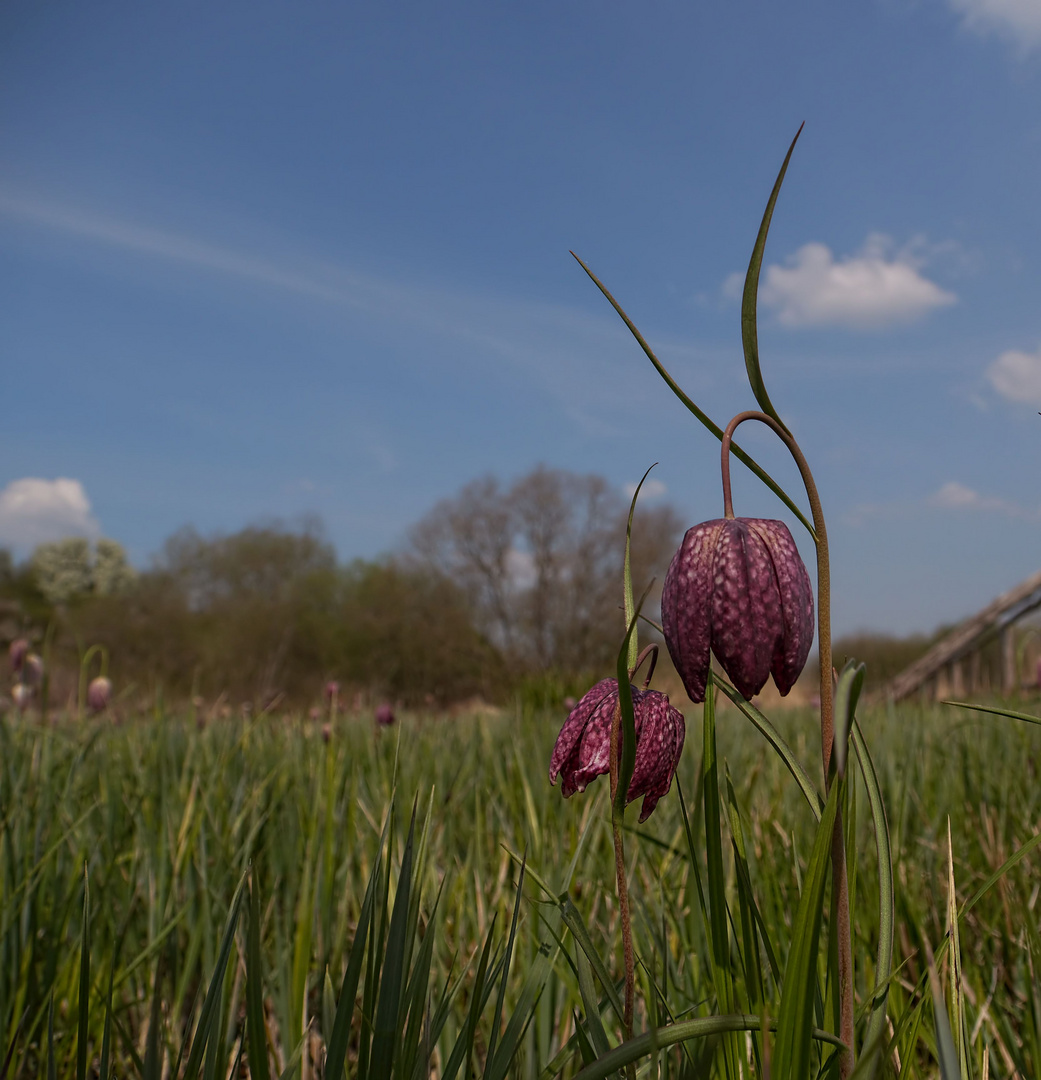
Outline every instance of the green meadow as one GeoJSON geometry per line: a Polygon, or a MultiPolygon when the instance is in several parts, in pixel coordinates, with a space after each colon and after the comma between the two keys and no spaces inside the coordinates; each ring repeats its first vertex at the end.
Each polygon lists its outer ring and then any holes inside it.
{"type": "MultiPolygon", "coordinates": [[[[548,761],[565,710],[517,707],[460,715],[405,713],[394,727],[376,731],[368,715],[338,715],[323,739],[321,722],[284,714],[210,720],[157,709],[116,726],[105,718],[46,727],[8,714],[0,725],[0,1076],[241,1076],[330,1076],[329,1055],[352,1076],[574,1076],[622,1038],[616,1007],[623,979],[606,777],[567,801],[548,781],[548,761]]],[[[859,723],[888,813],[895,895],[894,954],[881,1052],[860,1058],[873,1076],[938,1077],[937,1019],[928,981],[928,956],[947,995],[954,1043],[970,1076],[1041,1076],[1041,1007],[1033,968],[1039,959],[1038,859],[1031,846],[1041,815],[1036,756],[1041,730],[1022,721],[945,707],[861,708],[859,723]]],[[[646,1044],[635,1066],[643,1077],[765,1075],[798,903],[814,842],[815,816],[779,756],[740,711],[729,705],[716,711],[718,767],[707,771],[701,707],[687,706],[687,741],[673,787],[644,826],[630,806],[625,834],[636,953],[636,1033],[672,1027],[695,1034],[669,1045],[646,1044]],[[699,1030],[697,1020],[724,1013],[758,1017],[752,1031],[699,1030]],[[725,898],[726,955],[714,947],[710,914],[718,883],[725,898]]],[[[862,773],[851,767],[847,833],[852,897],[858,1040],[869,1021],[880,927],[877,844],[862,773]]],[[[775,712],[780,736],[814,779],[820,776],[817,718],[810,709],[775,712]]],[[[817,1028],[831,1031],[827,900],[820,948],[812,966],[817,1028]]],[[[836,1059],[826,1038],[814,1038],[810,1075],[828,1075],[836,1059]]],[[[592,1063],[583,1076],[620,1074],[592,1063]]]]}

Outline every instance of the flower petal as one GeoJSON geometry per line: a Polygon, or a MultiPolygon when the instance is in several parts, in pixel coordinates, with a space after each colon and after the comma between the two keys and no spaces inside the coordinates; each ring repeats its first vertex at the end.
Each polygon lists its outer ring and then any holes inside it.
{"type": "Polygon", "coordinates": [[[704,702],[709,670],[712,627],[713,555],[719,535],[726,523],[724,519],[717,519],[692,527],[686,534],[671,563],[664,582],[662,598],[662,622],[667,647],[690,699],[696,703],[704,702]]]}
{"type": "Polygon", "coordinates": [[[778,585],[784,629],[771,663],[771,673],[782,696],[787,694],[795,684],[805,665],[813,639],[814,617],[813,591],[808,573],[789,530],[783,522],[774,520],[749,520],[749,527],[760,534],[770,553],[778,585]]]}
{"type": "Polygon", "coordinates": [[[745,519],[727,520],[717,542],[713,564],[712,619],[711,647],[724,670],[748,701],[765,686],[777,645],[782,640],[784,627],[777,581],[769,551],[758,533],[750,529],[745,519]]]}

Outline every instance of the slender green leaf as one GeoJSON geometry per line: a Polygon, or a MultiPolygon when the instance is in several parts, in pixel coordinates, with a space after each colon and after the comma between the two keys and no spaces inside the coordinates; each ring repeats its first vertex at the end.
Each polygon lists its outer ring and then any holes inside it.
{"type": "Polygon", "coordinates": [[[839,675],[834,698],[834,748],[833,763],[839,777],[844,777],[848,752],[849,737],[855,718],[855,712],[864,681],[866,666],[851,659],[846,661],[839,675]]]}
{"type": "Polygon", "coordinates": [[[86,863],[83,869],[83,901],[81,939],[78,1013],[77,1059],[76,1071],[77,1080],[86,1080],[90,1001],[90,916],[89,883],[86,863]]]}
{"type": "MultiPolygon", "coordinates": [[[[627,627],[634,621],[635,609],[631,572],[631,536],[633,520],[638,496],[644,482],[656,463],[647,469],[633,493],[627,521],[623,571],[624,616],[627,627]]],[[[629,637],[627,665],[630,670],[634,668],[638,660],[639,651],[637,630],[634,628],[629,637]]]]}
{"type": "Polygon", "coordinates": [[[624,1012],[623,1005],[605,962],[597,950],[581,915],[567,894],[562,894],[559,898],[559,906],[562,919],[574,937],[579,948],[586,957],[605,991],[619,1022],[623,1023],[624,1012]]]}
{"type": "Polygon", "coordinates": [[[327,1045],[325,1076],[331,1080],[341,1080],[344,1070],[352,1020],[376,889],[380,875],[381,861],[392,816],[392,811],[387,816],[367,885],[342,982],[331,1033],[327,1045]]]}
{"type": "Polygon", "coordinates": [[[249,919],[246,962],[246,1023],[249,1048],[249,1067],[252,1080],[270,1080],[267,1044],[267,1032],[264,1013],[264,993],[261,951],[261,921],[258,884],[255,872],[251,872],[249,884],[249,919]]]}
{"type": "Polygon", "coordinates": [[[953,1038],[940,982],[931,953],[928,957],[928,974],[932,997],[936,1033],[937,1055],[942,1080],[967,1080],[960,1071],[958,1053],[953,1038]]]}
{"type": "Polygon", "coordinates": [[[749,702],[745,700],[737,690],[714,672],[710,671],[710,681],[723,692],[767,739],[795,780],[803,794],[816,820],[819,822],[824,801],[793,752],[768,719],[749,702]]]}
{"type": "Polygon", "coordinates": [[[599,999],[596,993],[589,960],[581,949],[576,953],[576,960],[580,993],[582,999],[586,1023],[593,1048],[597,1056],[606,1055],[611,1048],[601,1019],[599,999]]]}
{"type": "MultiPolygon", "coordinates": [[[[723,429],[713,422],[682,390],[658,358],[637,328],[613,296],[581,258],[571,251],[573,256],[622,319],[652,364],[675,395],[692,414],[720,441],[723,437],[723,429]]],[[[731,453],[747,467],[774,493],[807,530],[816,543],[816,534],[812,525],[799,508],[778,483],[756,463],[753,458],[732,441],[731,453]]]]}
{"type": "Polygon", "coordinates": [[[507,981],[512,959],[523,892],[523,885],[526,861],[526,857],[520,867],[510,931],[500,977],[497,999],[489,1038],[485,1073],[487,1077],[487,1066],[494,1055],[503,1013],[507,981]]]}
{"type": "Polygon", "coordinates": [[[817,988],[816,970],[825,886],[827,881],[832,834],[839,802],[844,783],[838,782],[833,785],[818,827],[806,872],[795,920],[784,976],[778,1022],[778,1034],[772,1065],[772,1075],[779,1080],[805,1080],[810,1074],[810,1051],[813,1035],[814,1005],[817,988]]]}
{"type": "Polygon", "coordinates": [[[387,946],[374,1027],[370,1073],[374,1078],[385,1078],[391,1075],[394,1057],[401,1034],[399,1019],[406,947],[406,936],[412,878],[412,868],[416,810],[415,804],[398,877],[397,887],[387,939],[387,946]]]}
{"type": "MultiPolygon", "coordinates": [[[[729,1014],[733,1012],[735,1000],[730,962],[729,915],[725,891],[726,880],[722,852],[722,833],[716,749],[715,706],[714,687],[709,683],[703,708],[703,749],[702,768],[706,838],[707,888],[711,942],[712,971],[719,1012],[729,1014]]],[[[725,1070],[730,1080],[736,1080],[740,1075],[740,1057],[736,1038],[724,1034],[722,1040],[725,1070]]]]}
{"type": "Polygon", "coordinates": [[[160,1055],[161,1006],[162,996],[161,986],[163,974],[162,955],[157,962],[149,1023],[146,1041],[145,1055],[141,1072],[142,1080],[161,1080],[162,1070],[160,1055]]]}
{"type": "Polygon", "coordinates": [[[243,875],[236,890],[226,922],[216,966],[209,984],[183,1076],[185,1080],[195,1080],[200,1071],[207,1041],[211,1034],[222,993],[224,977],[233,944],[239,913],[247,883],[247,876],[243,875]]]}
{"type": "Polygon", "coordinates": [[[54,1009],[53,993],[52,991],[48,1012],[47,1037],[47,1068],[48,1080],[57,1080],[57,1065],[55,1055],[53,1018],[54,1009]]]}
{"type": "Polygon", "coordinates": [[[486,1080],[504,1080],[509,1071],[522,1035],[530,1020],[539,997],[552,971],[559,947],[541,944],[518,998],[514,1009],[486,1076],[486,1080]]]}
{"type": "Polygon", "coordinates": [[[1035,724],[1041,724],[1041,717],[1027,713],[1013,710],[1000,706],[964,702],[949,700],[944,700],[940,704],[1016,719],[1035,724]]]}
{"type": "Polygon", "coordinates": [[[466,1022],[455,1043],[444,1068],[442,1080],[453,1080],[464,1060],[467,1064],[465,1076],[467,1080],[471,1075],[470,1062],[479,1018],[487,997],[485,992],[487,972],[490,960],[495,923],[494,915],[491,924],[486,935],[471,995],[470,1007],[466,1022]]]}
{"type": "Polygon", "coordinates": [[[854,720],[851,736],[861,769],[871,813],[876,843],[879,897],[879,934],[876,957],[875,987],[871,997],[871,1014],[865,1036],[865,1046],[884,1043],[890,982],[892,977],[892,966],[895,916],[893,868],[888,821],[876,771],[858,723],[854,720]]]}
{"type": "MultiPolygon", "coordinates": [[[[636,748],[635,717],[629,671],[629,645],[634,635],[637,617],[634,613],[628,624],[627,631],[617,658],[616,671],[619,694],[622,739],[619,757],[617,788],[614,793],[613,816],[624,821],[624,812],[635,763],[636,748]]],[[[646,589],[637,610],[641,607],[647,593],[646,589]]]]}
{"type": "Polygon", "coordinates": [[[749,384],[762,411],[773,418],[787,431],[787,429],[769,398],[762,376],[758,352],[757,331],[757,297],[759,277],[768,233],[778,195],[797,141],[804,125],[800,125],[786,155],[768,201],[752,253],[743,288],[741,315],[742,342],[749,384]]]}
{"type": "MultiPolygon", "coordinates": [[[[762,1030],[762,1017],[748,1014],[728,1014],[703,1017],[678,1022],[642,1034],[621,1044],[580,1071],[573,1080],[603,1080],[619,1069],[653,1053],[656,1048],[664,1048],[691,1040],[718,1037],[725,1034],[762,1030]]],[[[831,1033],[813,1028],[811,1034],[813,1039],[824,1044],[841,1047],[842,1043],[831,1033]]],[[[778,1030],[778,1022],[771,1022],[767,1027],[772,1031],[778,1030]]],[[[708,1075],[696,1071],[692,1076],[708,1075]]],[[[808,1072],[803,1080],[813,1075],[808,1072]]]]}

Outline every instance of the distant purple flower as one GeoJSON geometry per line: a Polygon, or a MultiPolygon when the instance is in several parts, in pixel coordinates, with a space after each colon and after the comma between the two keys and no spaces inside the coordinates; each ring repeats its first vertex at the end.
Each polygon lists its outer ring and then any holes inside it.
{"type": "Polygon", "coordinates": [[[376,723],[380,726],[389,726],[395,723],[395,715],[391,706],[387,703],[382,703],[375,708],[375,717],[376,723]]]}
{"type": "Polygon", "coordinates": [[[340,689],[340,685],[338,681],[334,680],[329,680],[325,686],[325,697],[328,702],[333,702],[337,699],[340,689]]]}
{"type": "Polygon", "coordinates": [[[22,663],[22,680],[31,686],[39,685],[42,681],[44,670],[44,665],[40,656],[34,653],[27,653],[22,663]]]}
{"type": "Polygon", "coordinates": [[[330,742],[332,733],[332,727],[329,722],[325,722],[322,726],[321,731],[321,735],[323,743],[327,744],[330,742]]]}
{"type": "Polygon", "coordinates": [[[112,685],[110,680],[105,677],[97,677],[89,683],[86,693],[86,700],[89,710],[93,713],[102,712],[108,705],[111,697],[112,685]]]}
{"type": "MultiPolygon", "coordinates": [[[[550,779],[553,784],[559,775],[562,779],[562,793],[566,797],[583,790],[595,777],[609,772],[612,724],[620,700],[617,679],[604,679],[593,686],[571,711],[559,734],[551,757],[550,779]]],[[[668,792],[681,754],[685,733],[684,718],[663,693],[631,687],[635,718],[636,754],[633,774],[627,794],[626,803],[644,796],[639,821],[646,820],[662,796],[668,792]]]]}
{"type": "Polygon", "coordinates": [[[761,691],[771,673],[782,696],[791,690],[806,662],[813,636],[813,599],[810,579],[786,524],[777,520],[726,518],[703,523],[688,530],[665,578],[662,600],[662,620],[667,647],[692,702],[704,701],[712,652],[746,701],[761,691]]]}
{"type": "Polygon", "coordinates": [[[27,654],[29,653],[30,645],[27,639],[23,638],[19,638],[11,642],[9,649],[9,656],[12,669],[15,673],[20,672],[27,654]]]}

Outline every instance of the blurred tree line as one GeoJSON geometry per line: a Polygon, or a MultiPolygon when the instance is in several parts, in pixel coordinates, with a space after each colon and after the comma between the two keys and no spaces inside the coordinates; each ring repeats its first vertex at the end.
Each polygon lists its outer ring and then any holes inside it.
{"type": "MultiPolygon", "coordinates": [[[[478,696],[498,702],[525,685],[573,687],[611,667],[622,634],[621,573],[628,503],[602,479],[541,467],[507,487],[487,477],[440,503],[414,527],[404,551],[381,560],[340,563],[317,522],[292,527],[279,523],[251,526],[231,535],[202,536],[189,527],[171,537],[146,571],[133,572],[116,541],[71,539],[41,546],[21,565],[0,551],[0,631],[8,640],[25,635],[44,653],[53,682],[52,705],[64,705],[76,682],[80,658],[92,644],[104,645],[116,692],[136,701],[161,692],[171,699],[190,696],[266,705],[278,699],[303,707],[319,699],[326,679],[338,680],[348,701],[353,694],[411,704],[445,704],[478,696]]],[[[637,510],[633,533],[633,572],[638,591],[655,576],[659,586],[681,534],[681,520],[669,505],[637,510]]]]}

